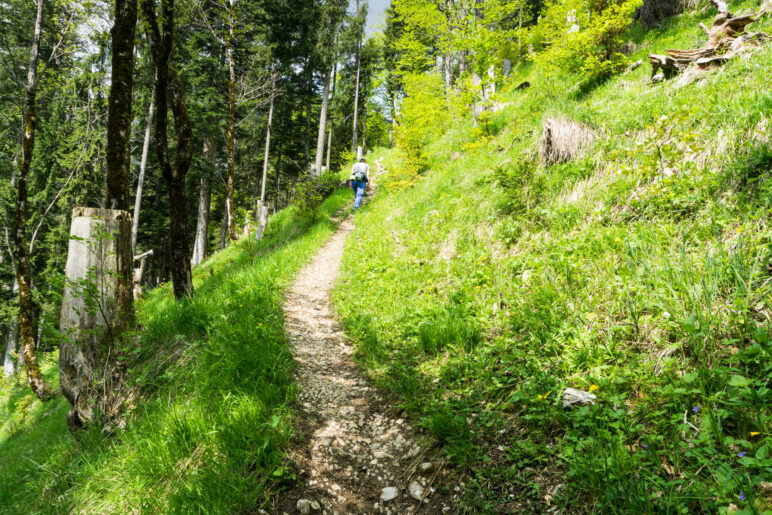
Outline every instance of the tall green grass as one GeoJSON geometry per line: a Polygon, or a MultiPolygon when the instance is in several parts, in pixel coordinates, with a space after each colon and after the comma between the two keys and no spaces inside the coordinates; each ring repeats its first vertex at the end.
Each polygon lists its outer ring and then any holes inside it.
{"type": "MultiPolygon", "coordinates": [[[[407,189],[400,188],[405,156],[395,149],[384,158],[395,177],[391,192],[364,209],[344,259],[343,277],[334,295],[346,329],[357,340],[360,359],[383,385],[400,394],[406,407],[443,442],[445,451],[464,472],[469,510],[485,512],[539,511],[553,505],[568,511],[634,513],[716,512],[734,505],[748,513],[771,508],[767,483],[772,476],[771,365],[772,297],[772,183],[769,154],[772,107],[768,78],[772,75],[772,48],[768,46],[747,59],[736,60],[699,83],[679,89],[673,82],[649,86],[646,65],[586,91],[571,74],[521,65],[499,93],[508,106],[492,116],[487,130],[473,128],[470,117],[459,121],[423,148],[430,170],[407,189]],[[544,168],[537,164],[535,152],[543,119],[560,113],[599,129],[602,137],[591,150],[573,162],[544,168]],[[595,392],[598,404],[569,411],[562,409],[560,394],[568,386],[595,392]],[[533,85],[526,91],[513,89],[525,79],[533,85]],[[758,126],[766,133],[753,139],[758,126]]],[[[712,20],[713,10],[673,18],[647,34],[634,27],[630,36],[640,46],[633,59],[669,48],[691,48],[703,40],[698,23],[712,20]]],[[[770,32],[772,23],[767,16],[753,28],[770,32]]]]}
{"type": "MultiPolygon", "coordinates": [[[[282,293],[290,280],[336,229],[332,216],[351,201],[351,192],[341,190],[325,201],[315,223],[299,218],[291,207],[271,217],[264,241],[243,240],[210,258],[194,271],[195,297],[175,303],[169,285],[153,290],[137,307],[139,330],[127,340],[123,355],[135,395],[127,400],[128,427],[108,436],[94,430],[71,436],[65,425],[67,403],[60,399],[44,406],[34,399],[24,384],[4,384],[0,393],[0,506],[3,513],[44,513],[87,512],[91,513],[164,512],[249,513],[266,504],[270,489],[287,478],[281,464],[292,429],[290,404],[295,392],[290,376],[292,361],[283,330],[282,293]]],[[[51,379],[57,374],[54,363],[46,363],[45,371],[51,379]]]]}

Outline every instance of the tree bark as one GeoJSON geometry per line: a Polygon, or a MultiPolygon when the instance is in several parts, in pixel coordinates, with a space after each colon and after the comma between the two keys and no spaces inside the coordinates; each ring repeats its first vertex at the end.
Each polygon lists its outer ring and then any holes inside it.
{"type": "Polygon", "coordinates": [[[27,80],[25,113],[24,114],[25,127],[22,146],[22,158],[16,183],[17,189],[16,216],[14,227],[14,242],[17,249],[16,266],[16,276],[19,292],[19,324],[24,361],[26,366],[28,383],[37,397],[44,401],[50,400],[53,396],[41,373],[35,352],[36,348],[32,322],[33,306],[29,249],[26,239],[28,208],[28,175],[34,148],[37,119],[36,111],[37,71],[43,12],[43,0],[38,0],[34,34],[27,80]]]}
{"type": "MultiPolygon", "coordinates": [[[[192,266],[197,266],[206,258],[208,243],[208,231],[209,215],[211,203],[211,185],[209,175],[206,169],[202,174],[200,181],[199,200],[197,214],[197,223],[192,258],[192,266]]],[[[208,132],[204,139],[203,154],[205,161],[213,165],[215,158],[213,136],[208,132]]]]}
{"type": "Polygon", "coordinates": [[[277,161],[276,170],[275,192],[274,199],[274,212],[278,212],[279,208],[280,179],[281,175],[282,154],[280,150],[277,161]]]}
{"type": "Polygon", "coordinates": [[[272,83],[271,100],[270,104],[265,146],[263,168],[260,197],[261,202],[265,202],[267,176],[269,160],[271,137],[271,130],[274,110],[275,94],[276,80],[274,76],[272,83]]]}
{"type": "Polygon", "coordinates": [[[219,249],[221,250],[225,248],[227,244],[228,238],[229,216],[229,211],[227,198],[226,196],[224,207],[220,234],[219,249]]]}
{"type": "Polygon", "coordinates": [[[16,372],[17,368],[17,361],[15,355],[18,355],[18,336],[19,338],[18,324],[18,320],[12,320],[9,325],[4,336],[2,360],[3,373],[6,378],[13,376],[16,372]]]}
{"type": "MultiPolygon", "coordinates": [[[[107,169],[105,206],[110,209],[130,211],[130,164],[131,158],[130,143],[131,135],[135,32],[137,21],[137,0],[115,0],[114,24],[112,30],[112,65],[108,112],[106,160],[107,169]]],[[[112,321],[112,335],[117,335],[130,324],[133,317],[133,249],[131,245],[131,238],[120,238],[121,245],[117,250],[119,282],[116,293],[117,313],[116,320],[112,321]]]]}
{"type": "Polygon", "coordinates": [[[227,148],[228,155],[227,158],[228,174],[227,183],[228,212],[229,228],[228,226],[229,237],[231,241],[236,241],[238,237],[236,228],[235,217],[234,199],[235,177],[235,67],[232,47],[233,43],[235,19],[234,18],[234,4],[233,0],[229,0],[228,21],[228,35],[226,39],[226,52],[229,69],[228,96],[228,107],[227,148]]]}
{"type": "Polygon", "coordinates": [[[326,126],[330,87],[331,75],[331,70],[328,68],[325,73],[324,83],[322,97],[322,103],[317,141],[317,145],[314,169],[314,172],[317,177],[321,175],[324,153],[324,149],[326,126]]]}
{"type": "Polygon", "coordinates": [[[131,243],[131,249],[132,255],[136,254],[136,246],[140,212],[143,189],[148,157],[154,112],[154,105],[152,99],[148,109],[148,114],[146,122],[146,126],[137,187],[136,191],[132,226],[131,243]]]}
{"type": "MultiPolygon", "coordinates": [[[[326,159],[326,167],[328,171],[330,170],[331,156],[331,151],[333,135],[333,126],[332,122],[331,109],[328,118],[329,125],[328,136],[327,150],[326,159]]],[[[334,107],[334,101],[336,89],[337,69],[337,58],[333,68],[333,80],[332,93],[330,101],[334,107]]]]}
{"type": "Polygon", "coordinates": [[[358,122],[359,100],[360,78],[360,49],[358,49],[356,56],[356,69],[355,92],[354,104],[353,121],[352,148],[352,152],[356,152],[358,141],[358,122]]]}
{"type": "Polygon", "coordinates": [[[170,265],[175,298],[179,300],[184,297],[193,295],[193,288],[191,268],[191,255],[188,233],[187,206],[185,187],[185,179],[192,160],[192,128],[185,103],[185,99],[180,78],[171,64],[174,36],[174,0],[162,0],[161,19],[163,23],[163,33],[160,32],[155,12],[154,0],[142,0],[142,7],[147,23],[147,37],[155,65],[156,79],[154,95],[158,114],[155,125],[156,148],[162,175],[167,185],[170,223],[169,237],[170,249],[170,265]],[[169,159],[168,150],[168,129],[167,112],[171,108],[174,120],[174,129],[177,136],[177,145],[173,164],[169,159]]]}

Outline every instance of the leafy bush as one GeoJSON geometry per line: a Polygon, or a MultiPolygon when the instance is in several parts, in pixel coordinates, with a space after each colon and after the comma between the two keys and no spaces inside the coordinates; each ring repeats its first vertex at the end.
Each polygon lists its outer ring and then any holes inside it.
{"type": "Polygon", "coordinates": [[[406,97],[403,101],[401,109],[401,122],[396,131],[395,138],[397,145],[407,156],[403,169],[397,171],[403,176],[403,182],[410,185],[416,176],[426,170],[428,164],[423,153],[423,147],[427,142],[441,134],[448,120],[447,104],[441,76],[434,74],[422,74],[420,75],[407,75],[404,79],[406,97]]]}
{"type": "Polygon", "coordinates": [[[300,215],[311,220],[316,220],[317,210],[321,206],[322,202],[334,192],[339,183],[339,178],[338,174],[332,172],[328,172],[319,177],[305,177],[297,182],[294,201],[294,204],[300,215]]]}
{"type": "Polygon", "coordinates": [[[622,35],[628,30],[634,12],[642,0],[553,0],[548,5],[541,21],[533,30],[531,40],[545,46],[547,50],[537,54],[534,58],[535,62],[541,66],[554,65],[571,72],[579,74],[581,78],[589,81],[606,79],[625,67],[629,59],[620,52],[622,44],[622,35]]]}

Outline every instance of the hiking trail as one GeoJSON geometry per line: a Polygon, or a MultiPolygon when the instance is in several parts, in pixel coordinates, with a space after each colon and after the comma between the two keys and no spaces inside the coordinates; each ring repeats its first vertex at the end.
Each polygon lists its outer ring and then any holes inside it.
{"type": "MultiPolygon", "coordinates": [[[[298,477],[297,486],[288,492],[284,492],[274,508],[277,513],[316,513],[320,514],[377,513],[395,514],[422,513],[454,513],[458,501],[436,489],[446,475],[442,461],[433,456],[430,442],[411,426],[405,417],[379,393],[352,358],[353,351],[337,321],[330,301],[330,292],[338,276],[347,237],[354,228],[352,216],[348,216],[340,224],[335,234],[297,276],[284,305],[287,333],[297,364],[295,379],[299,387],[296,447],[289,455],[298,477]]],[[[376,176],[385,172],[377,161],[378,169],[376,176]]]]}

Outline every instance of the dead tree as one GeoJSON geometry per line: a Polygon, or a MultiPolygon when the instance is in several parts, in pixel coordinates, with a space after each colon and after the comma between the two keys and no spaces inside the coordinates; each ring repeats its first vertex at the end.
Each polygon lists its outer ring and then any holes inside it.
{"type": "Polygon", "coordinates": [[[758,46],[769,38],[764,33],[748,34],[744,31],[748,25],[758,20],[761,14],[734,16],[729,12],[727,4],[720,0],[710,0],[719,11],[710,28],[700,24],[708,39],[702,48],[691,50],[668,50],[665,55],[650,54],[649,59],[652,65],[652,82],[658,82],[665,79],[672,78],[693,66],[698,72],[707,70],[723,64],[749,47],[758,46]]]}
{"type": "Polygon", "coordinates": [[[149,105],[141,159],[137,187],[135,196],[135,200],[131,240],[131,244],[132,254],[136,252],[136,246],[138,231],[141,203],[148,157],[154,112],[154,105],[152,99],[149,105]]]}
{"type": "MultiPolygon", "coordinates": [[[[197,214],[197,223],[192,258],[192,266],[197,266],[206,258],[208,247],[208,228],[211,203],[211,181],[209,175],[209,170],[203,170],[200,181],[199,198],[197,214]]],[[[215,157],[214,146],[214,138],[211,133],[207,133],[204,139],[203,146],[203,153],[204,159],[209,165],[214,166],[215,157]]]]}

